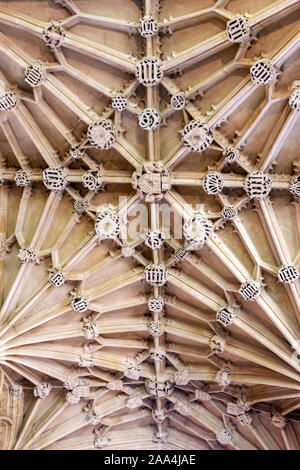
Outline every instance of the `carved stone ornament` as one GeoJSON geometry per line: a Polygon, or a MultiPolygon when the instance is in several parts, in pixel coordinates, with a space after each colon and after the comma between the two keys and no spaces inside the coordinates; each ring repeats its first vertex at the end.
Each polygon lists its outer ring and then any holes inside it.
{"type": "Polygon", "coordinates": [[[183,368],[175,373],[174,376],[174,380],[175,384],[179,386],[183,386],[188,384],[190,379],[189,374],[188,368],[183,368]]]}
{"type": "Polygon", "coordinates": [[[249,397],[247,393],[243,391],[243,393],[242,391],[237,399],[237,404],[243,408],[244,410],[244,412],[249,411],[250,411],[251,407],[251,405],[249,405],[249,397]]]}
{"type": "Polygon", "coordinates": [[[161,162],[146,162],[133,173],[132,180],[132,185],[134,189],[136,189],[140,196],[144,197],[147,202],[152,202],[161,200],[164,196],[171,188],[171,177],[168,171],[166,170],[161,162]]]}
{"type": "Polygon", "coordinates": [[[171,395],[173,391],[174,385],[172,382],[168,381],[162,382],[154,380],[148,379],[146,379],[145,384],[145,388],[148,393],[153,396],[157,398],[166,398],[171,395]]]}
{"type": "Polygon", "coordinates": [[[80,148],[80,146],[79,145],[75,145],[71,147],[69,151],[69,155],[72,159],[77,160],[83,157],[84,153],[84,149],[80,148]]]}
{"type": "Polygon", "coordinates": [[[153,57],[147,57],[139,61],[136,65],[136,76],[139,82],[145,86],[153,86],[158,84],[162,80],[163,76],[163,72],[161,68],[161,62],[157,58],[153,57]]]}
{"type": "Polygon", "coordinates": [[[72,299],[71,306],[74,311],[81,313],[86,312],[84,311],[88,310],[88,302],[84,296],[84,295],[74,291],[74,292],[71,293],[72,297],[72,299]]]}
{"type": "Polygon", "coordinates": [[[248,175],[245,182],[245,187],[247,193],[251,199],[260,199],[266,197],[270,193],[271,189],[272,180],[265,174],[257,171],[248,175]]]}
{"type": "Polygon", "coordinates": [[[42,399],[46,398],[49,394],[52,388],[50,381],[46,381],[42,383],[34,388],[34,396],[42,399]]]}
{"type": "Polygon", "coordinates": [[[18,399],[22,394],[23,393],[23,389],[22,385],[16,382],[10,386],[10,387],[9,391],[12,398],[14,400],[18,399]]]}
{"type": "Polygon", "coordinates": [[[180,248],[174,253],[174,255],[173,260],[175,264],[180,262],[187,258],[188,257],[188,253],[187,251],[180,248]]]}
{"type": "Polygon", "coordinates": [[[131,257],[135,254],[135,250],[134,246],[125,243],[121,248],[121,252],[122,256],[128,258],[126,257],[131,257]]]}
{"type": "Polygon", "coordinates": [[[153,130],[159,126],[161,120],[160,115],[155,109],[149,108],[147,108],[143,110],[143,111],[139,116],[139,126],[148,131],[149,131],[153,130]]]}
{"type": "Polygon", "coordinates": [[[3,111],[11,111],[15,110],[19,102],[19,97],[15,92],[11,91],[0,92],[0,110],[3,111]]]}
{"type": "Polygon", "coordinates": [[[292,109],[299,111],[300,109],[300,87],[297,87],[291,94],[289,100],[289,104],[292,109]]]}
{"type": "Polygon", "coordinates": [[[118,110],[118,111],[122,111],[126,109],[127,105],[127,98],[120,94],[116,94],[112,99],[112,108],[118,110]]]}
{"type": "Polygon", "coordinates": [[[299,197],[300,195],[300,176],[298,176],[292,180],[290,186],[290,192],[294,195],[299,197]]]}
{"type": "Polygon", "coordinates": [[[274,426],[280,429],[284,429],[287,423],[287,420],[285,416],[279,413],[276,412],[272,414],[271,419],[272,422],[274,426]]]}
{"type": "Polygon", "coordinates": [[[82,368],[89,367],[93,367],[94,365],[93,352],[93,345],[90,343],[86,343],[82,345],[79,355],[78,359],[78,363],[79,367],[84,367],[82,368]]]}
{"type": "Polygon", "coordinates": [[[159,337],[163,335],[164,333],[164,324],[160,321],[152,321],[148,323],[148,328],[149,334],[150,334],[155,337],[159,337]]]}
{"type": "Polygon", "coordinates": [[[209,345],[211,349],[214,354],[218,354],[223,353],[226,342],[225,338],[219,335],[214,335],[210,340],[209,345]]]}
{"type": "Polygon", "coordinates": [[[38,257],[34,249],[26,248],[22,248],[19,250],[18,257],[22,263],[37,263],[38,261],[38,257]]]}
{"type": "Polygon", "coordinates": [[[92,409],[87,409],[86,418],[87,423],[93,426],[100,424],[102,417],[101,415],[97,415],[92,409]]]}
{"type": "Polygon", "coordinates": [[[155,36],[158,30],[158,24],[154,18],[150,16],[144,16],[144,17],[140,19],[140,25],[138,29],[142,37],[146,38],[155,36]]]}
{"type": "Polygon", "coordinates": [[[164,429],[160,431],[156,431],[153,436],[153,442],[161,444],[166,444],[168,443],[169,433],[167,429],[164,429]]]}
{"type": "Polygon", "coordinates": [[[216,375],[216,380],[218,384],[222,387],[225,387],[231,383],[231,371],[230,369],[225,367],[225,368],[219,370],[216,375]]]}
{"type": "Polygon", "coordinates": [[[176,110],[183,110],[186,104],[186,99],[184,93],[180,93],[176,95],[173,95],[171,99],[171,104],[172,108],[176,110]]]}
{"type": "Polygon", "coordinates": [[[89,397],[90,389],[90,383],[89,379],[82,378],[78,376],[70,376],[70,380],[69,378],[64,384],[64,388],[65,388],[70,391],[66,394],[66,401],[70,404],[75,404],[79,403],[80,399],[83,398],[87,398],[89,397]]]}
{"type": "Polygon", "coordinates": [[[217,431],[216,438],[218,442],[222,445],[228,445],[232,443],[233,433],[232,434],[232,429],[228,427],[222,427],[217,431]]]}
{"type": "Polygon", "coordinates": [[[94,446],[96,449],[100,449],[105,448],[108,444],[110,439],[109,438],[108,432],[107,429],[106,429],[98,428],[100,429],[95,429],[94,433],[95,435],[94,446]]]}
{"type": "Polygon", "coordinates": [[[253,414],[251,413],[245,413],[237,416],[237,421],[240,425],[245,426],[250,426],[252,424],[253,418],[253,414]]]}
{"type": "Polygon", "coordinates": [[[156,297],[154,296],[150,298],[148,302],[148,307],[151,312],[161,312],[163,309],[164,305],[164,301],[162,297],[158,296],[156,297]]]}
{"type": "Polygon", "coordinates": [[[236,318],[238,310],[239,309],[235,306],[227,304],[226,306],[221,308],[217,313],[216,318],[216,320],[220,323],[225,327],[229,326],[233,324],[236,318]]]}
{"type": "Polygon", "coordinates": [[[65,168],[61,168],[57,167],[58,168],[46,168],[43,172],[43,182],[47,189],[55,191],[60,191],[64,190],[67,184],[67,171],[65,168]]]}
{"type": "Polygon", "coordinates": [[[223,155],[225,156],[225,160],[227,163],[231,163],[235,162],[238,158],[239,157],[239,153],[238,150],[232,147],[229,147],[224,150],[223,155]]]}
{"type": "Polygon", "coordinates": [[[299,270],[297,267],[290,265],[282,265],[278,271],[278,278],[280,282],[289,284],[294,283],[298,278],[299,280],[299,270]]]}
{"type": "Polygon", "coordinates": [[[95,122],[89,126],[87,136],[91,144],[97,148],[101,150],[106,150],[110,149],[113,145],[116,139],[116,130],[114,126],[111,121],[103,119],[95,122]]]}
{"type": "Polygon", "coordinates": [[[138,393],[130,396],[126,399],[126,407],[130,409],[133,409],[138,408],[144,405],[143,401],[140,395],[138,393]]]}
{"type": "Polygon", "coordinates": [[[91,169],[86,172],[82,175],[82,180],[83,186],[90,190],[98,190],[102,188],[103,184],[102,172],[101,168],[96,169],[98,170],[93,170],[91,169]]]}
{"type": "Polygon", "coordinates": [[[81,214],[85,212],[88,208],[88,203],[83,199],[76,199],[74,203],[74,210],[79,214],[81,214]]]}
{"type": "Polygon", "coordinates": [[[125,377],[135,380],[139,380],[141,371],[141,369],[138,364],[136,364],[135,360],[130,358],[126,358],[123,365],[123,369],[125,377]]]}
{"type": "Polygon", "coordinates": [[[233,43],[244,43],[249,41],[251,37],[251,28],[248,21],[246,17],[242,15],[238,15],[233,18],[227,22],[226,30],[228,39],[233,43]]]}
{"type": "Polygon", "coordinates": [[[55,287],[59,287],[63,285],[65,283],[66,279],[66,278],[63,272],[62,272],[57,269],[53,268],[49,270],[49,280],[51,284],[55,287]]]}
{"type": "Polygon", "coordinates": [[[253,83],[257,84],[262,86],[270,83],[275,80],[277,73],[275,68],[271,62],[267,59],[264,58],[259,60],[252,65],[250,69],[251,78],[253,83]]]}
{"type": "Polygon", "coordinates": [[[98,208],[97,213],[97,218],[95,224],[95,231],[98,236],[101,240],[104,239],[115,239],[118,235],[120,231],[120,222],[115,208],[111,205],[103,205],[98,208]]]}
{"type": "Polygon", "coordinates": [[[99,330],[97,325],[93,320],[92,316],[90,315],[87,316],[82,319],[83,324],[82,329],[84,337],[89,340],[97,338],[99,335],[99,330]]]}
{"type": "Polygon", "coordinates": [[[241,415],[245,413],[245,409],[243,405],[236,403],[232,402],[228,402],[227,405],[227,413],[231,415],[236,416],[241,415]]]}
{"type": "Polygon", "coordinates": [[[24,187],[25,187],[31,184],[32,182],[31,177],[31,173],[29,170],[25,169],[20,169],[22,170],[17,171],[14,179],[17,186],[24,187]]]}
{"type": "Polygon", "coordinates": [[[63,28],[60,23],[60,22],[51,21],[51,23],[44,29],[43,34],[43,39],[46,45],[51,49],[55,49],[63,45],[65,33],[63,28]]]}
{"type": "Polygon", "coordinates": [[[122,380],[114,380],[109,382],[108,382],[106,386],[109,390],[115,390],[119,391],[123,389],[123,384],[122,380]]]}
{"type": "Polygon", "coordinates": [[[203,188],[206,193],[210,195],[215,195],[222,192],[223,188],[223,184],[221,174],[216,172],[214,173],[210,173],[205,176],[203,183],[203,188]]]}
{"type": "Polygon", "coordinates": [[[209,393],[204,390],[195,390],[195,399],[201,401],[210,401],[212,398],[209,393]]]}
{"type": "Polygon", "coordinates": [[[37,64],[30,65],[26,68],[24,76],[25,82],[26,82],[32,87],[36,87],[41,85],[43,81],[45,75],[45,71],[41,64],[35,63],[37,64]]]}
{"type": "Polygon", "coordinates": [[[190,250],[201,249],[206,242],[210,236],[212,231],[212,222],[200,213],[195,213],[194,216],[185,220],[183,229],[184,236],[186,240],[185,250],[190,250]]]}
{"type": "Polygon", "coordinates": [[[167,271],[165,267],[160,263],[156,264],[152,264],[147,266],[144,271],[144,276],[146,280],[150,285],[155,286],[162,286],[166,283],[167,279],[167,271]]]}
{"type": "Polygon", "coordinates": [[[208,126],[203,122],[194,120],[187,124],[182,132],[182,140],[185,146],[189,147],[193,151],[198,152],[202,152],[210,147],[213,141],[213,135],[208,126]]]}
{"type": "Polygon", "coordinates": [[[160,409],[161,410],[156,409],[152,410],[152,416],[155,422],[161,424],[159,423],[163,423],[168,416],[168,413],[166,409],[164,408],[160,409]]]}
{"type": "Polygon", "coordinates": [[[239,292],[245,300],[250,301],[254,301],[260,296],[262,289],[262,288],[261,284],[257,281],[246,281],[246,282],[242,284],[239,290],[239,292]]]}
{"type": "Polygon", "coordinates": [[[222,217],[226,220],[232,220],[235,216],[236,218],[237,213],[236,209],[232,206],[227,206],[223,208],[222,213],[222,217]]]}
{"type": "Polygon", "coordinates": [[[161,362],[165,359],[166,355],[166,350],[162,347],[156,347],[158,348],[154,348],[150,349],[150,355],[151,359],[155,362],[161,362]]]}
{"type": "Polygon", "coordinates": [[[164,242],[164,238],[161,232],[157,231],[153,231],[151,232],[150,232],[146,235],[145,244],[152,249],[158,249],[162,247],[164,242]]]}

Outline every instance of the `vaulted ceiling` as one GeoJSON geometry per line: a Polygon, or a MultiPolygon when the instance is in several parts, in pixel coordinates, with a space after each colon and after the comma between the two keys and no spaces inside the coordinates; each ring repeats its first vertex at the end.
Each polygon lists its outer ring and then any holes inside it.
{"type": "Polygon", "coordinates": [[[300,449],[300,286],[299,282],[300,230],[300,6],[297,0],[69,0],[0,0],[0,447],[7,449],[300,449]]]}

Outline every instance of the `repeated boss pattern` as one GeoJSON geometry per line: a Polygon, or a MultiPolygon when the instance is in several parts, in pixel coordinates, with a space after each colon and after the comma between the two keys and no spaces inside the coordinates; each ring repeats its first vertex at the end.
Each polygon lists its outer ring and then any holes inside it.
{"type": "Polygon", "coordinates": [[[137,13],[131,4],[131,20],[124,21],[81,10],[71,1],[51,2],[52,18],[36,19],[10,5],[0,11],[0,48],[5,58],[1,78],[0,114],[3,148],[1,156],[1,335],[0,339],[3,412],[1,433],[4,448],[196,448],[298,448],[299,332],[299,266],[297,226],[299,188],[297,159],[288,143],[297,128],[298,112],[297,99],[299,72],[285,73],[285,67],[299,48],[297,25],[286,35],[283,26],[266,57],[257,53],[260,43],[264,46],[264,30],[297,15],[299,7],[295,1],[282,1],[264,11],[260,6],[249,15],[231,10],[230,2],[220,0],[207,11],[192,12],[192,17],[167,14],[159,2],[145,1],[137,13]],[[222,28],[216,35],[207,21],[208,38],[180,51],[177,38],[181,27],[189,33],[190,21],[201,21],[208,14],[222,22],[222,28]],[[137,39],[138,48],[130,42],[122,52],[118,41],[108,44],[87,39],[82,23],[95,24],[97,32],[106,29],[108,36],[118,30],[137,39]],[[138,202],[149,207],[149,231],[137,239],[130,238],[124,217],[130,218],[138,202]],[[167,234],[158,214],[162,204],[169,204],[182,219],[182,238],[167,234]],[[18,29],[40,44],[40,56],[15,40],[10,31],[18,22],[18,29]],[[207,78],[194,80],[192,69],[201,70],[209,56],[213,65],[207,78]],[[260,128],[270,133],[260,151],[254,146],[260,128]],[[222,51],[226,71],[214,69],[214,58],[222,51]],[[32,403],[32,410],[21,422],[25,397],[32,403]],[[85,66],[102,70],[102,76],[86,73],[85,66]],[[268,125],[272,113],[279,119],[270,132],[268,125]],[[235,117],[248,113],[248,118],[240,126],[235,117]],[[169,51],[167,35],[171,34],[175,51],[169,51]],[[230,84],[230,92],[223,97],[220,90],[230,84]],[[129,196],[125,203],[115,195],[129,196]],[[235,78],[236,70],[241,71],[238,83],[235,78]],[[85,92],[78,93],[78,81],[85,92]]]}

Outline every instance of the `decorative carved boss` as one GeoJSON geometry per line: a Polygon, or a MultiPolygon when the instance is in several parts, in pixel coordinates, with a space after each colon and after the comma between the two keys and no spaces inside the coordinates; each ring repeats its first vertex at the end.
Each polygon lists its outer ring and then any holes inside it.
{"type": "Polygon", "coordinates": [[[132,180],[132,184],[133,188],[137,190],[140,196],[144,197],[147,202],[159,201],[163,198],[165,193],[171,189],[171,179],[170,174],[166,171],[161,162],[146,162],[137,170],[133,173],[132,180]]]}
{"type": "Polygon", "coordinates": [[[136,68],[136,76],[140,83],[146,86],[153,86],[159,83],[163,77],[163,72],[161,68],[161,62],[157,58],[153,57],[149,57],[143,59],[137,63],[136,68]]]}

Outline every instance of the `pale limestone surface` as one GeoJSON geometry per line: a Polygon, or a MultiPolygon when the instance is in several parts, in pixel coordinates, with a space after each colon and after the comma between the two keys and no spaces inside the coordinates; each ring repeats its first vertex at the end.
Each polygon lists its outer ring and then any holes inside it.
{"type": "Polygon", "coordinates": [[[10,449],[300,449],[300,288],[299,279],[300,247],[300,139],[300,0],[0,0],[0,448],[10,449]],[[130,229],[137,207],[146,211],[147,230],[137,236],[130,229]],[[174,208],[170,226],[158,216],[162,207],[174,208]],[[177,237],[178,224],[185,222],[184,231],[177,237]]]}

